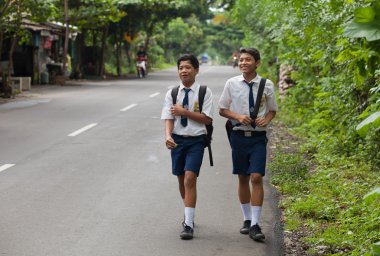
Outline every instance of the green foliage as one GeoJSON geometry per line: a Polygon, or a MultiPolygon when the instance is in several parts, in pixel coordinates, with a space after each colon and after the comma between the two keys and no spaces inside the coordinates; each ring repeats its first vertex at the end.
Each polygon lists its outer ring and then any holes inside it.
{"type": "MultiPolygon", "coordinates": [[[[101,28],[111,22],[116,22],[120,20],[126,14],[122,10],[118,9],[119,0],[73,0],[69,2],[69,23],[78,27],[81,29],[86,29],[101,28]]],[[[57,1],[57,8],[63,8],[62,1],[57,1]]],[[[58,19],[64,20],[63,15],[63,11],[61,11],[61,17],[58,17],[58,19]]]]}
{"type": "Polygon", "coordinates": [[[380,40],[368,41],[363,38],[356,39],[347,37],[344,28],[349,20],[361,24],[370,22],[379,24],[379,14],[378,10],[380,1],[358,1],[351,3],[342,0],[330,1],[307,1],[295,0],[287,2],[279,1],[239,0],[236,5],[234,11],[235,19],[245,30],[246,39],[245,46],[255,46],[263,52],[263,59],[268,65],[263,64],[261,72],[269,76],[275,72],[269,68],[269,62],[277,57],[283,63],[291,64],[294,68],[292,79],[296,82],[296,86],[291,89],[282,103],[284,112],[291,116],[293,125],[299,126],[298,132],[305,134],[309,139],[310,150],[326,148],[330,153],[361,157],[373,163],[375,170],[380,166],[380,159],[378,155],[380,138],[376,121],[365,125],[359,132],[364,135],[361,139],[356,132],[356,127],[366,118],[380,110],[379,92],[380,40]],[[266,12],[265,16],[259,14],[266,12]],[[368,127],[370,132],[365,132],[368,127]]]}
{"type": "MultiPolygon", "coordinates": [[[[380,31],[379,0],[348,1],[344,0],[325,1],[321,0],[314,1],[294,0],[287,1],[275,0],[238,0],[234,10],[234,17],[244,30],[246,38],[243,46],[254,46],[263,52],[263,60],[270,60],[277,57],[281,63],[290,64],[294,70],[291,75],[297,85],[289,90],[281,103],[280,112],[283,120],[299,136],[306,142],[299,147],[313,162],[313,170],[307,173],[302,185],[297,189],[298,182],[295,178],[295,186],[287,180],[287,175],[275,176],[273,181],[286,196],[286,201],[281,203],[286,209],[287,221],[295,229],[296,217],[302,218],[302,223],[313,223],[313,227],[306,226],[312,234],[304,241],[312,248],[319,246],[328,246],[327,255],[363,255],[370,252],[372,244],[380,240],[378,231],[380,223],[378,198],[370,202],[362,199],[370,187],[375,187],[379,183],[380,159],[380,137],[377,114],[380,108],[380,41],[378,37],[380,31]],[[353,26],[361,32],[353,31],[353,26]]],[[[281,157],[273,159],[280,165],[287,165],[288,161],[282,161],[281,157]]],[[[263,66],[267,73],[272,72],[269,65],[263,66]]]]}
{"type": "Polygon", "coordinates": [[[208,43],[207,52],[211,55],[213,60],[217,60],[223,64],[227,64],[231,59],[232,55],[234,51],[239,49],[242,45],[242,41],[244,38],[244,34],[242,29],[239,25],[234,23],[232,19],[231,14],[226,12],[224,13],[216,13],[214,19],[209,23],[205,26],[205,30],[206,40],[208,43]]]}
{"type": "Polygon", "coordinates": [[[49,17],[53,16],[57,13],[52,0],[47,1],[43,0],[26,0],[20,1],[4,0],[0,0],[0,32],[5,34],[5,38],[10,37],[17,35],[20,44],[29,40],[30,35],[29,31],[22,26],[22,20],[26,19],[37,22],[41,22],[48,21],[49,17]]]}
{"type": "Polygon", "coordinates": [[[377,131],[380,126],[380,112],[375,112],[360,123],[356,128],[357,131],[360,136],[364,137],[368,132],[371,126],[375,129],[376,129],[377,131]]]}
{"type": "Polygon", "coordinates": [[[203,32],[202,25],[196,16],[192,16],[185,20],[181,18],[176,19],[171,21],[168,25],[168,29],[165,35],[166,37],[166,49],[170,49],[170,50],[174,56],[178,56],[181,54],[190,52],[196,55],[200,54],[204,50],[204,46],[205,42],[203,32]],[[191,40],[188,40],[190,34],[191,36],[191,40]]]}
{"type": "Polygon", "coordinates": [[[283,182],[287,182],[291,183],[291,187],[287,187],[283,188],[285,192],[293,190],[293,189],[298,190],[302,188],[302,185],[306,175],[307,169],[307,165],[304,163],[302,155],[298,153],[290,154],[285,154],[280,152],[282,151],[278,150],[275,153],[276,156],[275,161],[269,163],[269,168],[272,172],[271,179],[272,184],[279,185],[283,182]]]}
{"type": "Polygon", "coordinates": [[[346,25],[344,33],[345,36],[355,38],[361,38],[365,37],[369,41],[374,41],[380,39],[380,3],[376,3],[372,6],[370,6],[356,9],[355,12],[354,20],[346,25]]]}
{"type": "Polygon", "coordinates": [[[365,195],[363,199],[368,202],[370,202],[375,199],[379,197],[380,197],[380,187],[377,187],[377,188],[365,195]]]}
{"type": "Polygon", "coordinates": [[[373,244],[372,251],[372,256],[380,256],[380,242],[376,242],[378,243],[373,244]]]}

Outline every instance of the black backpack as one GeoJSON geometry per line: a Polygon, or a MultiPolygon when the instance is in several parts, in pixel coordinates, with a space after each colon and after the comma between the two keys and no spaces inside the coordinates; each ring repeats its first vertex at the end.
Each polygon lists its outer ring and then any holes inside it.
{"type": "MultiPolygon", "coordinates": [[[[212,123],[208,125],[206,125],[207,134],[206,135],[206,142],[205,147],[208,147],[209,157],[210,161],[210,165],[213,166],[213,161],[211,147],[212,135],[213,131],[213,127],[212,123]]],[[[201,84],[199,91],[198,98],[199,108],[199,112],[202,113],[202,109],[205,96],[207,90],[207,86],[202,86],[201,84]]],[[[180,86],[176,86],[178,87],[173,88],[171,92],[172,99],[173,103],[173,105],[175,105],[177,100],[177,97],[180,86]]]]}

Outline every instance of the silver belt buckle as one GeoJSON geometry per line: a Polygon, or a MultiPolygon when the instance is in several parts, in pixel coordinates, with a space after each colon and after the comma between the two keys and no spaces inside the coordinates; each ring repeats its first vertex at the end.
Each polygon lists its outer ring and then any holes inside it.
{"type": "Polygon", "coordinates": [[[251,137],[251,131],[244,131],[244,136],[247,137],[251,137]]]}

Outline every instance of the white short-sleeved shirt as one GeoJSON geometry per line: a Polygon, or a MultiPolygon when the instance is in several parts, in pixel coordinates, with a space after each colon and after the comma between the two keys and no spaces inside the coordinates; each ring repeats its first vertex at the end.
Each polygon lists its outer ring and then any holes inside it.
{"type": "MultiPolygon", "coordinates": [[[[161,114],[161,120],[174,119],[174,124],[173,133],[178,135],[191,136],[197,136],[202,135],[207,133],[206,129],[205,124],[197,122],[189,118],[188,119],[188,125],[185,127],[182,126],[180,122],[180,116],[176,116],[174,117],[171,113],[170,109],[173,105],[173,100],[171,94],[171,88],[166,94],[161,114]]],[[[200,86],[196,81],[190,88],[191,90],[188,95],[189,99],[189,110],[195,112],[199,112],[199,106],[198,97],[200,86]]],[[[204,100],[202,108],[202,113],[209,117],[213,119],[214,108],[213,103],[213,96],[211,91],[207,86],[207,89],[204,100]]],[[[181,105],[186,92],[182,89],[186,88],[181,82],[177,97],[177,103],[181,105]]]]}
{"type": "MultiPolygon", "coordinates": [[[[249,87],[244,81],[243,75],[238,75],[240,76],[233,77],[228,80],[227,81],[219,101],[219,109],[228,109],[236,113],[249,116],[249,87]]],[[[258,118],[264,116],[270,111],[278,111],[278,107],[275,94],[273,82],[267,79],[266,82],[263,93],[258,114],[258,118]]],[[[237,130],[244,130],[265,131],[267,127],[260,127],[256,126],[255,130],[250,124],[246,126],[242,125],[240,126],[236,126],[232,129],[237,130]]],[[[259,85],[261,78],[258,74],[251,82],[254,82],[253,89],[253,94],[255,103],[256,101],[259,85]]],[[[231,120],[234,125],[237,124],[237,120],[231,120]]]]}

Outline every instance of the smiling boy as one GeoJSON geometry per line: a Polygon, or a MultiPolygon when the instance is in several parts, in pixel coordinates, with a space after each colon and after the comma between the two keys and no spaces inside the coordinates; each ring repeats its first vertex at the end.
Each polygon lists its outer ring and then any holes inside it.
{"type": "Polygon", "coordinates": [[[249,234],[249,237],[256,241],[261,241],[265,239],[265,235],[262,232],[259,223],[264,196],[263,183],[263,176],[265,175],[266,157],[266,149],[267,139],[266,134],[267,126],[274,117],[278,108],[276,101],[273,82],[269,80],[266,80],[260,106],[257,117],[254,117],[253,111],[261,78],[256,71],[260,64],[260,54],[256,48],[248,48],[246,49],[241,49],[238,65],[242,74],[238,76],[231,78],[226,82],[223,92],[219,101],[219,114],[229,119],[233,126],[230,138],[230,143],[232,150],[233,174],[238,175],[238,195],[244,220],[243,226],[240,230],[240,234],[249,234]],[[250,183],[252,186],[252,192],[250,188],[250,183]]]}
{"type": "Polygon", "coordinates": [[[184,212],[185,218],[182,224],[183,229],[180,235],[181,239],[188,240],[193,238],[194,226],[194,218],[197,195],[196,186],[197,180],[202,162],[206,140],[206,124],[211,124],[214,110],[213,107],[213,98],[211,90],[207,87],[202,109],[202,113],[199,112],[198,96],[200,87],[195,78],[199,71],[199,61],[194,55],[186,54],[178,59],[177,64],[179,77],[181,81],[177,97],[177,104],[173,105],[172,90],[169,90],[166,95],[161,117],[165,122],[165,145],[171,151],[172,167],[172,174],[177,176],[180,194],[182,198],[185,208],[184,212]]]}

